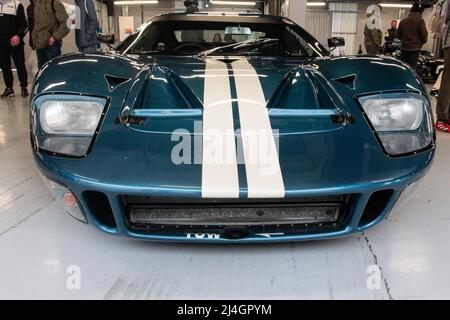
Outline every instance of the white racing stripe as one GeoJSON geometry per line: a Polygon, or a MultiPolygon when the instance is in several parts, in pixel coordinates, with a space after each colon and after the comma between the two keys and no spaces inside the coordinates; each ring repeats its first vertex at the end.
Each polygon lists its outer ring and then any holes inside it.
{"type": "Polygon", "coordinates": [[[202,197],[207,198],[239,198],[239,186],[236,151],[232,107],[231,93],[228,70],[226,64],[220,61],[213,59],[207,59],[206,63],[204,93],[203,138],[202,171],[202,197]]]}
{"type": "Polygon", "coordinates": [[[241,131],[249,198],[281,198],[285,196],[285,190],[276,146],[263,91],[257,72],[249,62],[245,59],[241,59],[232,63],[233,70],[236,86],[241,131]]]}

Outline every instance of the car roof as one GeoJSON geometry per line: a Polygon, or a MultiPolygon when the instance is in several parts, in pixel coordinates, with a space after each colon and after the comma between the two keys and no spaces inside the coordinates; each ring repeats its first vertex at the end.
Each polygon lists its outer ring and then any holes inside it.
{"type": "Polygon", "coordinates": [[[199,12],[194,14],[190,14],[178,12],[179,13],[167,13],[155,16],[151,20],[152,22],[163,21],[208,21],[223,22],[236,21],[251,23],[284,23],[291,20],[286,18],[278,16],[266,15],[258,13],[254,13],[224,12],[216,12],[213,11],[209,12],[199,12]]]}

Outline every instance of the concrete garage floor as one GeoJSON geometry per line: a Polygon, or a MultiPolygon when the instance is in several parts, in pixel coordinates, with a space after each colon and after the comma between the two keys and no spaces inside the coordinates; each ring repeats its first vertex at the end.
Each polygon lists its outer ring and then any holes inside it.
{"type": "Polygon", "coordinates": [[[394,211],[388,219],[366,233],[336,240],[295,243],[255,245],[200,245],[141,242],[107,235],[76,221],[64,212],[50,197],[39,176],[31,154],[28,137],[28,108],[26,99],[17,98],[0,100],[0,298],[123,299],[145,298],[164,299],[210,298],[227,299],[235,298],[300,299],[320,298],[327,299],[377,299],[450,298],[450,252],[448,248],[450,241],[450,135],[438,134],[438,152],[433,167],[411,200],[400,210],[394,211]],[[367,288],[368,270],[373,273],[372,264],[381,268],[380,288],[371,290],[367,288]],[[80,267],[80,290],[66,284],[74,271],[80,267]]]}

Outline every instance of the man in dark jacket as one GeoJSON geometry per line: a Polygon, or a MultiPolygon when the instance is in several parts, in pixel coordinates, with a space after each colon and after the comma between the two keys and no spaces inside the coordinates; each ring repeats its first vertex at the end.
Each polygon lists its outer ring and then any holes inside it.
{"type": "Polygon", "coordinates": [[[401,40],[401,59],[415,69],[423,45],[428,41],[428,32],[424,20],[421,16],[423,9],[419,3],[414,3],[410,11],[409,16],[401,21],[397,33],[397,38],[401,40]]]}
{"type": "Polygon", "coordinates": [[[387,30],[386,42],[387,41],[391,41],[392,42],[396,37],[397,39],[397,20],[392,20],[391,23],[391,28],[387,30]]]}
{"type": "Polygon", "coordinates": [[[385,37],[385,49],[384,54],[388,55],[392,55],[392,54],[395,50],[393,43],[395,38],[397,38],[397,20],[392,20],[391,23],[391,28],[387,30],[387,33],[385,37]]]}
{"type": "Polygon", "coordinates": [[[68,34],[70,30],[68,26],[69,19],[64,6],[59,0],[31,0],[30,4],[27,8],[27,12],[29,20],[30,44],[33,50],[36,50],[38,62],[38,67],[40,68],[48,61],[61,54],[62,39],[68,34]]]}
{"type": "Polygon", "coordinates": [[[28,77],[25,65],[24,48],[23,38],[27,28],[27,23],[24,11],[24,8],[20,2],[16,0],[0,0],[0,66],[3,73],[4,82],[6,87],[1,97],[10,97],[14,96],[13,83],[13,75],[11,67],[11,56],[15,64],[21,88],[21,95],[24,97],[28,96],[27,84],[28,77]]]}
{"type": "Polygon", "coordinates": [[[444,50],[444,69],[442,77],[441,85],[439,91],[437,106],[437,121],[435,126],[437,130],[445,132],[450,133],[450,1],[446,1],[447,8],[445,14],[444,21],[446,22],[446,26],[443,33],[442,46],[444,50]]]}
{"type": "Polygon", "coordinates": [[[93,0],[75,0],[75,4],[77,7],[77,26],[75,32],[75,36],[76,44],[81,53],[96,53],[98,46],[97,34],[98,22],[93,0]]]}

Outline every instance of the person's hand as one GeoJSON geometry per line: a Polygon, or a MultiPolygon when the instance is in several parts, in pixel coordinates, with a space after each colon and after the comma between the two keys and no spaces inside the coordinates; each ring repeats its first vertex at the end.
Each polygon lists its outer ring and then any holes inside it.
{"type": "Polygon", "coordinates": [[[56,41],[56,40],[52,35],[48,40],[49,47],[50,46],[52,46],[56,41]]]}
{"type": "Polygon", "coordinates": [[[10,45],[14,47],[18,46],[20,42],[20,37],[17,35],[13,36],[10,40],[10,45]]]}

